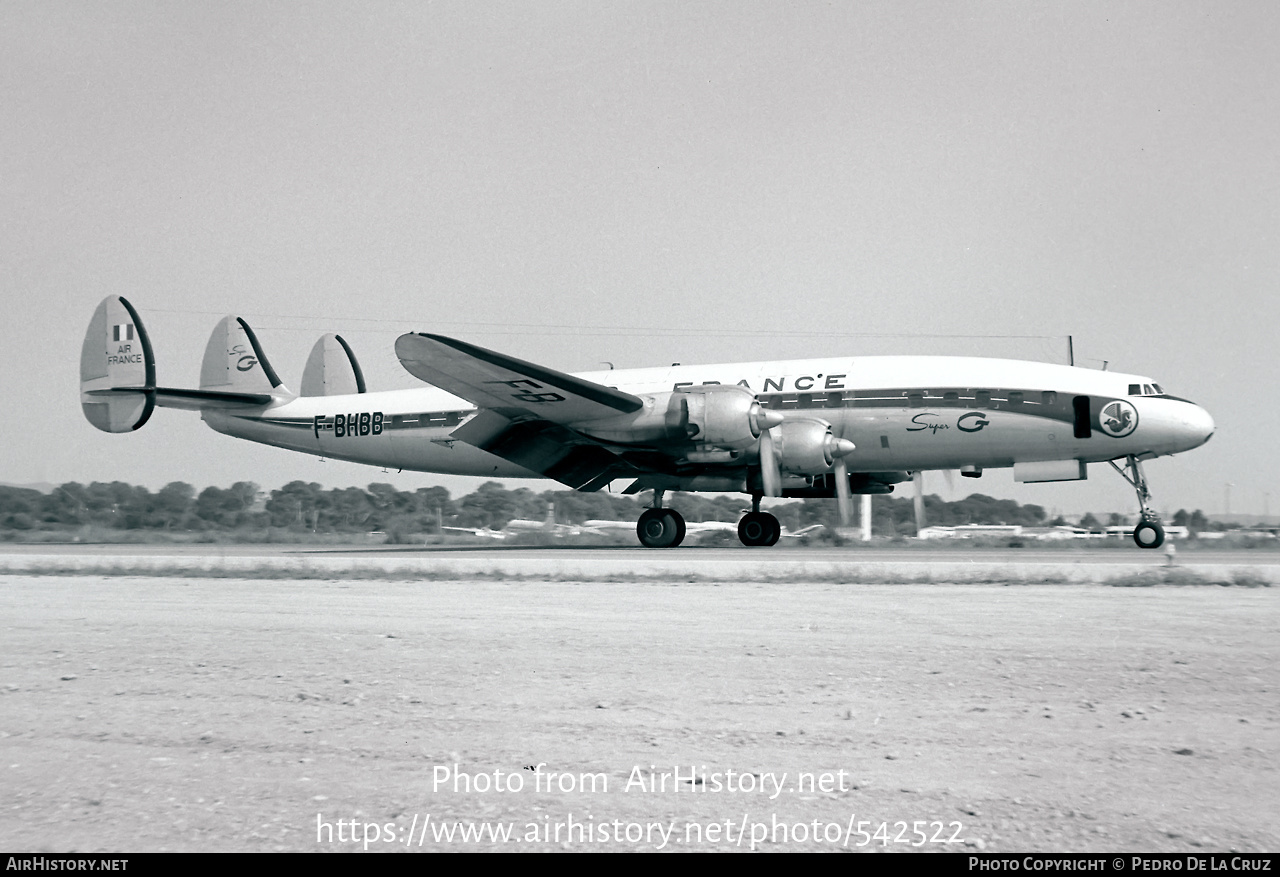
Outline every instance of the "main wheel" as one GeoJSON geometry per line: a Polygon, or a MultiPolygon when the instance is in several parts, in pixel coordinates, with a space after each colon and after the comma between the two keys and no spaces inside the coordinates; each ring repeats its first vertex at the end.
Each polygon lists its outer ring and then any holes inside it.
{"type": "Polygon", "coordinates": [[[780,524],[774,516],[765,512],[749,512],[741,520],[738,526],[738,533],[740,541],[747,546],[768,546],[776,543],[780,535],[780,524]]]}
{"type": "Polygon", "coordinates": [[[675,536],[669,547],[676,547],[680,545],[685,537],[686,533],[686,524],[680,513],[673,509],[664,509],[675,528],[675,536]]]}
{"type": "Polygon", "coordinates": [[[677,546],[684,536],[685,526],[682,518],[671,509],[649,509],[642,514],[637,523],[637,535],[644,546],[654,548],[665,548],[677,546]]]}
{"type": "Polygon", "coordinates": [[[779,540],[781,532],[781,525],[774,515],[766,515],[769,519],[771,530],[770,534],[767,540],[764,544],[767,546],[774,546],[779,540]]]}
{"type": "Polygon", "coordinates": [[[1159,522],[1151,519],[1144,519],[1137,526],[1133,532],[1133,538],[1138,547],[1145,549],[1154,549],[1160,547],[1165,539],[1165,534],[1159,522]]]}

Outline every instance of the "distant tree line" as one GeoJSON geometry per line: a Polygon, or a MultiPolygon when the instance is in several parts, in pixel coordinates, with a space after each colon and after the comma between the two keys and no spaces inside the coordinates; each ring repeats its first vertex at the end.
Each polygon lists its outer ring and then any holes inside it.
{"type": "MultiPolygon", "coordinates": [[[[455,499],[441,486],[402,491],[387,483],[373,483],[364,488],[324,488],[316,483],[295,481],[265,493],[253,482],[237,482],[227,488],[207,487],[199,491],[185,482],[171,482],[157,491],[120,482],[64,483],[48,494],[33,489],[0,486],[0,532],[43,530],[72,530],[85,527],[138,531],[241,531],[274,529],[295,532],[432,534],[445,527],[502,529],[513,519],[544,520],[550,507],[557,523],[580,524],[592,519],[635,521],[651,495],[625,496],[610,492],[534,491],[527,488],[508,489],[496,482],[486,482],[473,492],[455,499]]],[[[1046,513],[1043,507],[975,494],[958,501],[946,501],[935,495],[924,497],[926,520],[929,525],[996,524],[1045,525],[1046,513]]],[[[673,493],[665,499],[690,522],[737,521],[750,503],[746,496],[673,493]]],[[[873,502],[873,530],[879,535],[914,535],[916,527],[912,498],[877,495],[873,502]]],[[[788,530],[794,531],[814,524],[837,525],[837,511],[833,500],[801,500],[768,507],[788,530]]],[[[1198,510],[1191,514],[1180,510],[1170,523],[1210,530],[1210,521],[1198,510]]],[[[1084,526],[1103,526],[1089,514],[1080,522],[1084,526]]]]}
{"type": "MultiPolygon", "coordinates": [[[[1193,533],[1214,531],[1218,532],[1239,528],[1239,524],[1230,522],[1212,521],[1199,509],[1192,512],[1180,508],[1167,523],[1174,526],[1185,527],[1193,533]]],[[[1122,516],[1116,513],[1109,514],[1105,521],[1089,512],[1079,520],[1078,526],[1090,530],[1100,530],[1106,527],[1127,525],[1128,521],[1122,516]]]]}

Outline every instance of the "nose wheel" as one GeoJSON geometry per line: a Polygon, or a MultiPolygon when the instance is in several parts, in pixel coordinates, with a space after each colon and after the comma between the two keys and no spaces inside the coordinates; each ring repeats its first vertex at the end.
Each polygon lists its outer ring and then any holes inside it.
{"type": "Polygon", "coordinates": [[[1151,549],[1160,547],[1164,542],[1165,534],[1159,520],[1148,520],[1144,519],[1138,524],[1133,533],[1133,537],[1138,547],[1151,549]]]}
{"type": "Polygon", "coordinates": [[[1133,531],[1133,539],[1140,549],[1157,549],[1165,542],[1165,534],[1159,517],[1150,505],[1151,497],[1141,465],[1136,456],[1129,455],[1123,468],[1113,460],[1107,462],[1135,489],[1140,506],[1140,521],[1133,531]]]}

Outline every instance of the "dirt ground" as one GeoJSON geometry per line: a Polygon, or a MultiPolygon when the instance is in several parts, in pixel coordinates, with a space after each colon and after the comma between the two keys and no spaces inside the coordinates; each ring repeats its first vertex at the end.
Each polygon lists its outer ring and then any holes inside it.
{"type": "Polygon", "coordinates": [[[40,852],[529,849],[726,849],[1072,851],[1274,851],[1280,848],[1280,593],[1275,589],[905,585],[303,581],[8,576],[0,577],[0,849],[40,852]]]}

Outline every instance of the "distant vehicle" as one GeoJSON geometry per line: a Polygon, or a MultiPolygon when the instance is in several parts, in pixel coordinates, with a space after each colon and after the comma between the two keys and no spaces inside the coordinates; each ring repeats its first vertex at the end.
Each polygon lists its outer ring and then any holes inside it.
{"type": "Polygon", "coordinates": [[[1132,536],[1143,549],[1161,546],[1165,533],[1153,508],[1140,461],[1197,448],[1214,434],[1214,421],[1202,407],[1167,393],[1148,377],[1034,362],[962,357],[853,357],[604,371],[572,376],[445,336],[417,332],[399,336],[394,347],[404,369],[435,388],[369,392],[351,347],[338,335],[323,335],[310,353],[298,395],[284,387],[247,322],[229,315],[218,324],[205,349],[198,390],[158,386],[151,343],[135,308],[122,297],[110,296],[94,312],[81,352],[81,401],[87,420],[106,432],[127,432],[144,426],[156,406],[198,410],[210,427],[224,434],[307,453],[384,467],[491,477],[551,478],[576,490],[595,491],[622,477],[631,481],[624,494],[653,490],[653,507],[643,512],[635,529],[646,547],[675,547],[689,529],[679,512],[662,506],[666,491],[742,492],[753,504],[735,528],[745,545],[773,545],[782,533],[776,517],[759,509],[762,497],[836,497],[844,526],[852,520],[852,494],[887,493],[918,471],[959,468],[964,476],[979,477],[985,468],[1012,467],[1017,482],[1084,480],[1089,462],[1107,462],[1135,488],[1142,517],[1132,536]]]}

